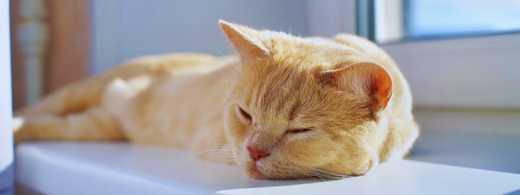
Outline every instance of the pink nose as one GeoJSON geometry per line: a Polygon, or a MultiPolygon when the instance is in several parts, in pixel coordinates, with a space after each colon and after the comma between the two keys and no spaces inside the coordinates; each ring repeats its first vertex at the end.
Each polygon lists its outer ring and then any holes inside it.
{"type": "Polygon", "coordinates": [[[254,148],[252,148],[249,146],[247,146],[247,148],[249,152],[252,159],[256,161],[260,160],[261,158],[269,155],[269,153],[265,151],[254,148]]]}

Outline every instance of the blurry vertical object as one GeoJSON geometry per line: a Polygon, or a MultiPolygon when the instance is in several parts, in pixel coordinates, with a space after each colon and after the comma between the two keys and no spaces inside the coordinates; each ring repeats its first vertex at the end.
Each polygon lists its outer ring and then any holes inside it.
{"type": "Polygon", "coordinates": [[[374,30],[374,14],[375,16],[374,11],[375,10],[374,5],[374,0],[360,0],[356,1],[356,12],[357,10],[356,17],[357,25],[356,30],[356,34],[362,37],[372,40],[374,40],[375,33],[374,30]]]}
{"type": "Polygon", "coordinates": [[[11,62],[10,53],[9,16],[9,1],[0,1],[0,94],[2,94],[0,97],[0,195],[10,195],[14,194],[14,188],[13,147],[13,141],[12,110],[11,87],[11,73],[10,66],[11,62]]]}
{"type": "Polygon", "coordinates": [[[53,92],[70,83],[88,76],[90,65],[90,11],[91,0],[60,0],[44,1],[10,0],[11,48],[13,96],[13,107],[15,111],[28,105],[30,99],[34,100],[49,93],[53,92]]]}
{"type": "Polygon", "coordinates": [[[403,38],[404,34],[404,4],[403,0],[374,0],[375,18],[375,41],[378,43],[386,43],[399,41],[403,38]]]}
{"type": "Polygon", "coordinates": [[[406,0],[359,0],[357,3],[358,12],[357,17],[357,23],[358,27],[357,34],[373,41],[377,43],[387,43],[399,41],[403,38],[405,32],[404,13],[406,0]]]}
{"type": "Polygon", "coordinates": [[[10,12],[10,28],[11,56],[11,74],[12,90],[13,110],[17,110],[25,105],[25,79],[25,73],[23,53],[21,45],[19,42],[18,33],[18,28],[21,23],[21,17],[19,13],[19,9],[21,1],[19,0],[9,0],[10,12]]]}
{"type": "Polygon", "coordinates": [[[44,0],[22,0],[20,7],[20,14],[22,17],[22,22],[19,28],[19,41],[21,42],[25,61],[26,95],[26,105],[30,105],[38,101],[43,94],[44,90],[44,59],[46,54],[47,46],[47,14],[44,0]]]}
{"type": "Polygon", "coordinates": [[[45,70],[45,93],[51,93],[63,87],[68,84],[76,81],[89,75],[90,67],[90,49],[91,41],[90,20],[91,0],[52,0],[47,2],[48,22],[48,49],[45,70]]]}

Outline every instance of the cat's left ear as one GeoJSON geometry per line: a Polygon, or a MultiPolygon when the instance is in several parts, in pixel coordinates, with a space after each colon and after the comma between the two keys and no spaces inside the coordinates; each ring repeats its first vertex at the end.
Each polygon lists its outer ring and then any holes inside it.
{"type": "Polygon", "coordinates": [[[351,65],[335,70],[324,71],[322,74],[326,77],[328,81],[340,90],[346,91],[356,95],[356,96],[364,98],[369,101],[369,104],[373,111],[378,112],[384,110],[387,106],[393,92],[393,88],[392,79],[388,72],[381,66],[371,63],[362,63],[351,65]]]}
{"type": "Polygon", "coordinates": [[[252,59],[261,58],[269,55],[269,51],[266,47],[265,44],[267,37],[262,34],[262,32],[243,26],[234,24],[221,20],[220,19],[219,23],[224,32],[243,60],[244,59],[252,59]]]}

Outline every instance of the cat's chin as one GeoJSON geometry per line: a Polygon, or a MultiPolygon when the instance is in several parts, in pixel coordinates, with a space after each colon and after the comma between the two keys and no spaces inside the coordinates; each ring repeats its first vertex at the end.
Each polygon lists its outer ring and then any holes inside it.
{"type": "Polygon", "coordinates": [[[265,179],[263,180],[270,179],[262,173],[258,168],[257,166],[254,166],[252,167],[248,169],[247,168],[246,174],[249,178],[256,179],[265,179]]]}

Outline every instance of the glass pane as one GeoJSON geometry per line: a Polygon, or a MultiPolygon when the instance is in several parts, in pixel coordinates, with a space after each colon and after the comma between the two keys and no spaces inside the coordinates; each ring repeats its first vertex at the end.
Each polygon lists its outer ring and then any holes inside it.
{"type": "Polygon", "coordinates": [[[375,14],[375,40],[379,43],[386,43],[415,40],[438,38],[471,36],[513,32],[520,31],[520,0],[414,0],[375,0],[374,6],[375,14]]]}

